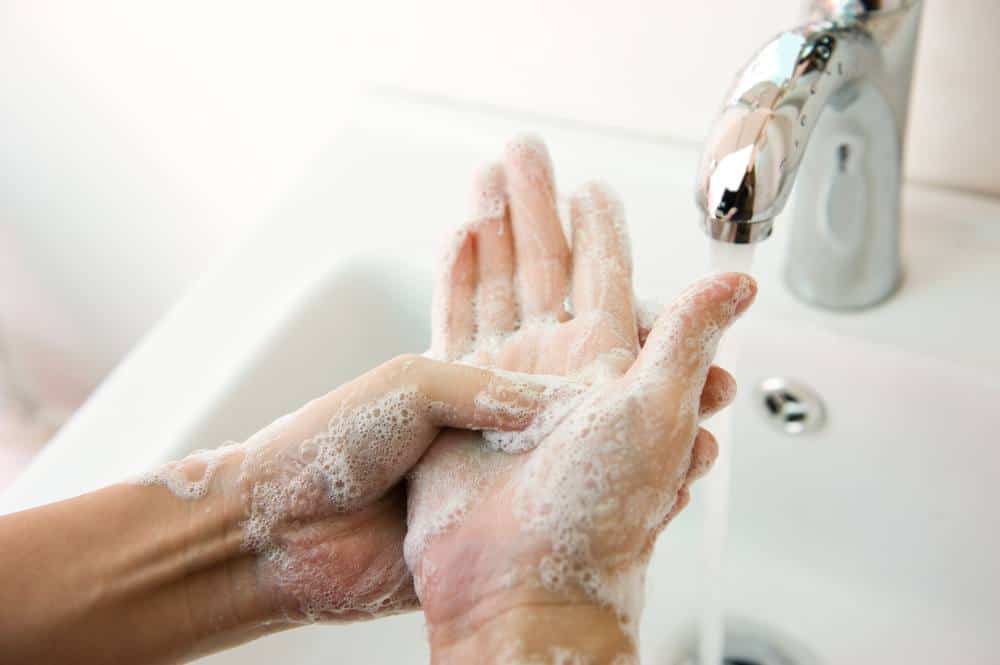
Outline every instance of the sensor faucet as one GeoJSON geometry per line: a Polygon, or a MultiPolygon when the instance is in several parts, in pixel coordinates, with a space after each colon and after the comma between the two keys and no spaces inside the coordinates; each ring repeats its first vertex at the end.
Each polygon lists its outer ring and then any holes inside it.
{"type": "Polygon", "coordinates": [[[901,283],[900,234],[900,200],[903,148],[915,48],[923,0],[811,0],[808,24],[781,34],[764,46],[740,73],[707,139],[698,173],[696,201],[704,213],[704,229],[711,238],[728,243],[754,243],[766,239],[796,184],[785,276],[790,290],[803,301],[830,309],[865,308],[888,298],[901,283]]]}

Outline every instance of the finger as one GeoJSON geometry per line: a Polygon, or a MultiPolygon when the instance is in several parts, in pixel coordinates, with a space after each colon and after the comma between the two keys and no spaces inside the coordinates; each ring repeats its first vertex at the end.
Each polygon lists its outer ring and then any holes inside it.
{"type": "Polygon", "coordinates": [[[691,455],[691,461],[686,476],[685,485],[689,485],[706,474],[711,468],[719,454],[719,448],[718,443],[714,436],[707,430],[700,428],[695,438],[691,455]]]}
{"type": "Polygon", "coordinates": [[[477,175],[474,187],[474,208],[479,277],[476,301],[477,330],[479,335],[490,336],[511,332],[515,327],[517,318],[516,302],[514,296],[514,246],[507,206],[502,164],[492,164],[477,175]]]}
{"type": "Polygon", "coordinates": [[[664,529],[690,502],[690,491],[687,485],[683,485],[678,491],[673,505],[667,515],[665,516],[660,525],[660,530],[664,529]]]}
{"type": "Polygon", "coordinates": [[[447,363],[412,354],[397,357],[302,407],[247,440],[255,474],[287,485],[287,473],[297,474],[306,465],[325,478],[336,510],[354,510],[381,496],[415,465],[443,427],[510,432],[525,428],[548,401],[549,388],[530,375],[508,374],[456,363],[447,363]]]}
{"type": "Polygon", "coordinates": [[[432,424],[439,427],[450,427],[474,430],[516,431],[525,428],[550,400],[555,389],[531,375],[502,372],[459,363],[445,363],[419,357],[421,392],[431,405],[429,412],[432,424]]]}
{"type": "Polygon", "coordinates": [[[434,294],[432,313],[432,331],[431,354],[437,359],[448,360],[460,357],[471,347],[475,333],[475,314],[474,300],[478,279],[478,270],[474,235],[467,227],[463,227],[452,238],[441,261],[441,268],[434,294]]]}
{"type": "Polygon", "coordinates": [[[621,202],[609,187],[600,183],[590,183],[574,194],[571,200],[571,217],[573,238],[572,263],[572,301],[574,318],[582,318],[590,314],[607,315],[629,344],[629,350],[635,351],[638,345],[635,311],[633,301],[631,251],[621,202]]]}
{"type": "Polygon", "coordinates": [[[647,339],[653,328],[658,317],[666,309],[663,305],[657,302],[649,300],[642,300],[635,303],[636,313],[636,321],[639,345],[644,346],[647,339]]]}
{"type": "Polygon", "coordinates": [[[636,362],[628,373],[638,380],[649,380],[681,390],[685,394],[695,391],[696,396],[703,388],[709,367],[719,341],[726,328],[751,304],[756,294],[756,284],[751,277],[737,273],[723,273],[705,278],[696,283],[683,294],[659,317],[636,362]]]}
{"type": "Polygon", "coordinates": [[[516,280],[523,314],[527,317],[550,316],[563,320],[567,317],[564,307],[568,275],[570,253],[558,216],[552,167],[547,149],[541,140],[530,136],[521,136],[507,145],[504,157],[504,164],[516,260],[516,280]]]}
{"type": "Polygon", "coordinates": [[[707,377],[701,395],[699,414],[700,418],[705,419],[713,415],[731,404],[736,397],[737,387],[735,379],[724,369],[714,365],[709,368],[707,377]]]}

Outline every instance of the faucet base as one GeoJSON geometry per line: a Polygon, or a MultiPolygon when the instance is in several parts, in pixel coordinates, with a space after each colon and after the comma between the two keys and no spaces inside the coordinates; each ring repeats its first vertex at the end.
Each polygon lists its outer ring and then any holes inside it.
{"type": "Polygon", "coordinates": [[[901,281],[900,221],[901,215],[901,146],[891,107],[882,90],[870,83],[861,81],[845,86],[819,119],[794,192],[785,275],[790,291],[807,303],[830,309],[859,309],[881,303],[896,291],[901,281]]]}
{"type": "Polygon", "coordinates": [[[884,303],[892,298],[900,289],[903,283],[902,271],[896,275],[895,279],[879,290],[876,295],[863,299],[845,301],[833,303],[825,296],[810,289],[808,284],[802,282],[792,271],[785,269],[785,282],[787,287],[797,299],[805,304],[822,309],[845,311],[855,311],[867,309],[884,303]]]}

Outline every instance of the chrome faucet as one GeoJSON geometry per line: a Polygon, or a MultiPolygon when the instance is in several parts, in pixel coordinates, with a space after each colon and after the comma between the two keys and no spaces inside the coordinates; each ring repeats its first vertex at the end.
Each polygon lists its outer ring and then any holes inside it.
{"type": "Polygon", "coordinates": [[[900,200],[903,146],[915,48],[923,0],[811,0],[807,25],[779,35],[762,48],[740,73],[707,140],[698,174],[696,199],[704,214],[704,229],[713,239],[733,243],[756,243],[770,236],[775,217],[781,212],[796,184],[785,277],[792,292],[806,302],[829,308],[862,308],[889,298],[901,282],[900,235],[900,200]]]}

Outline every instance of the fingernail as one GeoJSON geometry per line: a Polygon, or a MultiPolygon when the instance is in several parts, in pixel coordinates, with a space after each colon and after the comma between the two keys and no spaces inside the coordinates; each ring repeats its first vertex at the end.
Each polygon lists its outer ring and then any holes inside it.
{"type": "Polygon", "coordinates": [[[581,215],[594,216],[600,213],[613,213],[618,217],[622,217],[620,200],[614,190],[607,184],[598,180],[592,180],[577,188],[570,196],[570,206],[581,215]]]}
{"type": "Polygon", "coordinates": [[[519,174],[529,177],[543,177],[551,179],[552,171],[551,159],[546,145],[540,137],[532,134],[523,134],[517,136],[508,143],[505,149],[505,162],[512,167],[513,176],[519,174]]]}
{"type": "Polygon", "coordinates": [[[758,290],[757,284],[752,276],[745,274],[739,274],[736,295],[736,316],[742,315],[754,301],[758,290]]]}

